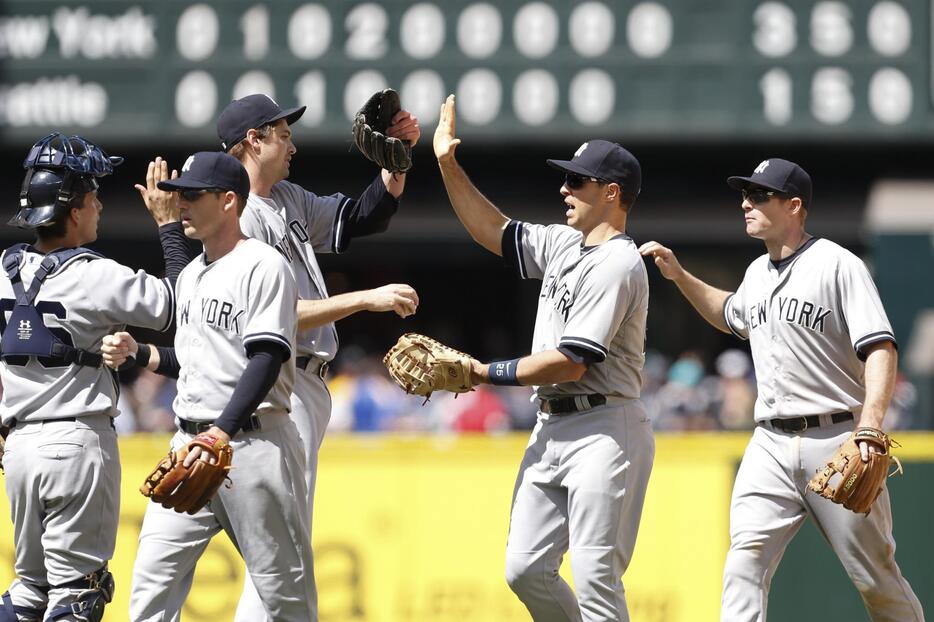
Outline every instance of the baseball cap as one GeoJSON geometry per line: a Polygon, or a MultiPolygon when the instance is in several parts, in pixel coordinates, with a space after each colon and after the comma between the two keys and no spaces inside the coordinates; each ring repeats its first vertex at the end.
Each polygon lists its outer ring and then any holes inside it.
{"type": "Polygon", "coordinates": [[[221,146],[224,151],[228,151],[245,138],[249,129],[256,128],[284,119],[291,125],[300,118],[306,109],[306,106],[297,107],[283,110],[273,99],[264,94],[254,94],[232,101],[221,113],[217,122],[217,134],[221,141],[221,146]]]}
{"type": "Polygon", "coordinates": [[[625,194],[637,196],[641,188],[641,167],[634,155],[616,143],[604,140],[595,139],[583,143],[577,150],[571,160],[563,160],[547,159],[547,164],[556,169],[566,172],[616,183],[623,189],[625,194]]]}
{"type": "Polygon", "coordinates": [[[191,189],[202,189],[215,188],[227,191],[232,191],[241,196],[249,196],[250,182],[247,171],[239,161],[231,155],[221,152],[199,152],[189,156],[183,166],[181,175],[177,179],[158,182],[159,189],[170,192],[191,189]]]}
{"type": "Polygon", "coordinates": [[[811,179],[807,172],[796,163],[778,158],[772,158],[761,161],[749,177],[732,176],[727,179],[727,184],[732,188],[738,190],[746,189],[751,186],[758,186],[790,196],[801,198],[805,208],[810,206],[812,194],[812,184],[811,179]]]}

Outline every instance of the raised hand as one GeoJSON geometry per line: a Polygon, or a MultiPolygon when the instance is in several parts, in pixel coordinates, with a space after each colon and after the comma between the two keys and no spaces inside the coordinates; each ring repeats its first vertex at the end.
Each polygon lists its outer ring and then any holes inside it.
{"type": "Polygon", "coordinates": [[[138,184],[134,186],[139,192],[148,210],[157,224],[161,226],[168,223],[180,221],[180,213],[178,205],[178,197],[177,193],[160,190],[157,185],[161,181],[178,178],[177,170],[172,170],[170,177],[168,164],[161,156],[157,156],[154,161],[150,161],[148,166],[145,186],[138,184]]]}
{"type": "Polygon", "coordinates": [[[452,93],[447,98],[441,107],[438,125],[434,133],[433,142],[434,153],[439,161],[447,160],[454,157],[456,147],[461,143],[460,139],[455,137],[456,114],[455,107],[455,97],[452,93]]]}
{"type": "Polygon", "coordinates": [[[397,138],[404,141],[408,141],[410,145],[414,147],[420,137],[421,133],[418,123],[418,119],[407,110],[402,109],[397,112],[392,119],[391,124],[386,131],[386,136],[397,138]]]}

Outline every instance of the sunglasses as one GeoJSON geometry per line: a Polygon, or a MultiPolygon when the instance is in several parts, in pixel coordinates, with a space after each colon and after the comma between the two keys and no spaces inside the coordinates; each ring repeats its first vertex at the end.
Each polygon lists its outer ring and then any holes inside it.
{"type": "Polygon", "coordinates": [[[225,191],[215,188],[211,188],[207,189],[186,189],[179,192],[181,198],[188,202],[194,202],[200,199],[204,194],[209,193],[218,194],[225,191]]]}
{"type": "Polygon", "coordinates": [[[754,188],[750,189],[745,189],[741,190],[743,199],[748,201],[753,204],[759,204],[768,202],[773,197],[786,198],[786,195],[776,191],[768,190],[761,188],[754,188]]]}
{"type": "Polygon", "coordinates": [[[571,173],[567,173],[565,177],[564,184],[567,188],[574,190],[582,188],[587,182],[595,182],[603,184],[610,182],[600,179],[571,173]]]}

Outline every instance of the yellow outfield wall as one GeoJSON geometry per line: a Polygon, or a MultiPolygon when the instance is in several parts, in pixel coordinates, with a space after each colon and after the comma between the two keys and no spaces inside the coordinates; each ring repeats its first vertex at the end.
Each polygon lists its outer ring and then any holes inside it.
{"type": "MultiPolygon", "coordinates": [[[[314,539],[321,622],[496,622],[528,621],[528,614],[506,585],[503,576],[503,556],[513,481],[528,435],[492,437],[329,436],[322,447],[315,514],[314,539]]],[[[736,464],[748,439],[748,434],[658,435],[656,458],[633,562],[623,580],[634,622],[714,622],[718,617],[722,563],[727,549],[729,495],[736,464]]],[[[107,607],[106,622],[126,621],[132,564],[146,501],[136,487],[168,447],[168,436],[140,436],[121,439],[123,498],[116,554],[111,566],[117,585],[115,600],[107,607]]],[[[183,619],[231,620],[240,592],[243,569],[239,556],[223,533],[214,540],[198,566],[194,588],[186,604],[183,619]]],[[[905,458],[934,460],[934,436],[900,434],[905,458]]],[[[3,519],[0,530],[0,586],[12,580],[12,525],[3,519]]],[[[2,496],[0,514],[9,516],[6,496],[2,496]]]]}

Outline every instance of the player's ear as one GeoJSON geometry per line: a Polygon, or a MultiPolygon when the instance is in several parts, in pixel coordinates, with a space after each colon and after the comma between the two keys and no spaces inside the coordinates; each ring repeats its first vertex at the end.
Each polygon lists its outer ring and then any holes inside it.
{"type": "Polygon", "coordinates": [[[620,197],[621,189],[619,184],[612,182],[605,185],[605,198],[609,201],[613,201],[620,197]]]}
{"type": "Polygon", "coordinates": [[[789,211],[791,215],[805,214],[805,209],[803,203],[799,197],[792,197],[789,202],[789,211]]]}

